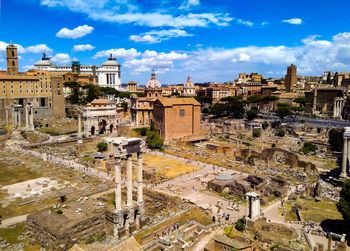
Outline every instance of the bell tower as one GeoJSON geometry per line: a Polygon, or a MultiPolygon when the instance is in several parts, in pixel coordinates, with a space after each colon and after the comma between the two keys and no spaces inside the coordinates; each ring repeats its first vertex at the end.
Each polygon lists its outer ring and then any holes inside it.
{"type": "Polygon", "coordinates": [[[18,73],[18,55],[17,48],[15,45],[11,44],[6,47],[7,57],[7,71],[9,75],[17,75],[18,73]]]}

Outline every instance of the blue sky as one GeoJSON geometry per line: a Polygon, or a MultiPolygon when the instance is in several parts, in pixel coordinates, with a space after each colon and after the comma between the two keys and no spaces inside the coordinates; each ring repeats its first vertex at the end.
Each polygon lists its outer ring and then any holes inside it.
{"type": "Polygon", "coordinates": [[[158,74],[158,79],[164,84],[183,83],[189,74],[195,82],[212,81],[230,81],[237,77],[239,72],[260,72],[266,76],[279,77],[284,75],[287,65],[293,63],[297,65],[300,74],[309,75],[321,74],[324,70],[350,71],[350,0],[294,0],[293,3],[280,0],[151,0],[1,0],[0,33],[0,69],[5,69],[5,47],[11,41],[19,46],[21,70],[26,70],[31,68],[35,61],[39,60],[42,52],[48,53],[57,65],[69,65],[71,60],[78,59],[83,64],[93,64],[98,65],[105,61],[108,54],[112,51],[122,65],[122,82],[135,80],[142,84],[148,80],[153,67],[158,74]]]}

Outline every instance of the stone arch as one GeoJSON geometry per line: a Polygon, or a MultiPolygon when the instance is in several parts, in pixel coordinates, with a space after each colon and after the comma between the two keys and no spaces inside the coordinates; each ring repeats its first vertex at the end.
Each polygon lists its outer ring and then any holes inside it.
{"type": "Polygon", "coordinates": [[[99,134],[104,134],[106,132],[106,128],[107,124],[106,120],[102,119],[98,124],[98,128],[99,134]]]}

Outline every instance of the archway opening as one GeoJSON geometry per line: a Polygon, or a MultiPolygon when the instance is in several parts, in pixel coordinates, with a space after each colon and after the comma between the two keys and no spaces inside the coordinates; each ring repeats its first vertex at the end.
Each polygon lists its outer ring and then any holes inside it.
{"type": "Polygon", "coordinates": [[[92,126],[91,129],[91,135],[95,135],[95,126],[92,126]]]}
{"type": "Polygon", "coordinates": [[[112,133],[114,128],[113,124],[111,124],[110,127],[110,133],[112,133]]]}
{"type": "Polygon", "coordinates": [[[99,128],[98,127],[99,133],[100,134],[104,134],[106,132],[106,128],[107,122],[104,120],[103,120],[99,122],[98,126],[99,128]]]}

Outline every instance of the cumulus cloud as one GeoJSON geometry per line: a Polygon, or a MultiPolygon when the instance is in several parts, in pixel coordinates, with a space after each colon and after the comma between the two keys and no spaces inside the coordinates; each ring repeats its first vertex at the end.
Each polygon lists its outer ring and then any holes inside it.
{"type": "Polygon", "coordinates": [[[200,5],[200,0],[185,0],[181,5],[179,8],[181,10],[187,10],[191,8],[192,6],[196,6],[200,5]]]}
{"type": "Polygon", "coordinates": [[[131,35],[129,38],[130,40],[135,42],[152,43],[158,43],[173,38],[184,37],[193,36],[193,35],[188,33],[184,30],[180,29],[169,29],[167,30],[154,30],[140,34],[141,35],[131,35]]]}
{"type": "Polygon", "coordinates": [[[54,51],[45,44],[37,44],[39,45],[28,46],[26,49],[27,52],[36,53],[52,53],[50,52],[54,51]]]}
{"type": "Polygon", "coordinates": [[[81,44],[77,45],[74,45],[73,47],[73,51],[79,52],[80,51],[90,51],[94,49],[95,47],[90,44],[81,44]]]}
{"type": "MultiPolygon", "coordinates": [[[[87,0],[83,1],[79,0],[40,0],[41,5],[53,8],[66,8],[73,12],[86,14],[90,19],[122,24],[133,24],[142,26],[157,27],[161,27],[165,26],[172,27],[205,27],[211,24],[219,26],[228,26],[232,18],[226,13],[200,13],[194,14],[192,13],[176,15],[160,12],[144,12],[138,11],[137,6],[131,5],[128,1],[102,0],[87,0]]],[[[188,1],[192,6],[200,3],[198,0],[190,0],[188,1]]]]}
{"type": "Polygon", "coordinates": [[[56,33],[56,36],[60,38],[66,38],[75,39],[83,37],[93,32],[94,28],[94,27],[87,25],[81,25],[83,26],[79,26],[73,29],[63,28],[56,33]]]}
{"type": "Polygon", "coordinates": [[[76,59],[72,59],[69,55],[70,54],[62,53],[58,53],[52,57],[51,60],[57,63],[62,64],[68,63],[76,59]]]}
{"type": "Polygon", "coordinates": [[[109,57],[111,53],[114,57],[121,58],[133,58],[138,56],[142,54],[133,48],[129,49],[119,48],[113,48],[115,49],[104,50],[100,51],[95,54],[93,58],[108,57],[109,57]]]}
{"type": "Polygon", "coordinates": [[[304,21],[300,18],[292,18],[290,19],[282,20],[282,22],[294,25],[301,25],[303,22],[304,21]]]}
{"type": "Polygon", "coordinates": [[[153,68],[159,73],[163,73],[168,71],[174,67],[174,62],[184,60],[188,58],[188,55],[185,53],[180,53],[172,51],[168,53],[162,52],[158,52],[151,50],[145,50],[140,57],[129,60],[125,62],[125,67],[132,69],[132,74],[138,74],[144,72],[150,72],[153,68]]]}

